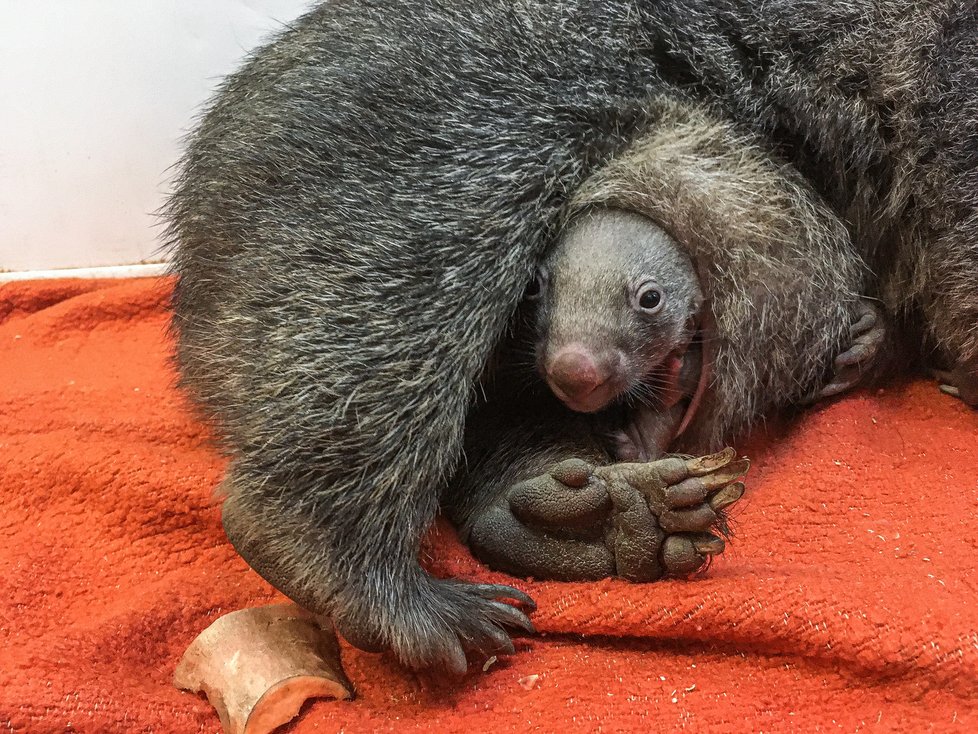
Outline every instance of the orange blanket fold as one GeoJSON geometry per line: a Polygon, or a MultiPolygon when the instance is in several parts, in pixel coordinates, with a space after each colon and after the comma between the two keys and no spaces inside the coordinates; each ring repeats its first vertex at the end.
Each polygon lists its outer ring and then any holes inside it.
{"type": "MultiPolygon", "coordinates": [[[[317,702],[290,731],[636,731],[682,729],[708,732],[778,730],[976,731],[978,713],[978,414],[921,380],[862,392],[808,413],[787,431],[744,446],[754,462],[728,550],[701,578],[646,585],[609,581],[594,584],[516,583],[536,597],[538,636],[517,641],[518,654],[455,683],[405,672],[391,659],[344,647],[344,664],[360,695],[354,702],[317,702]]],[[[195,635],[223,613],[279,597],[236,556],[223,536],[214,491],[224,464],[174,385],[166,328],[167,280],[65,281],[0,285],[0,722],[0,732],[214,732],[220,727],[207,701],[171,688],[172,668],[195,635]]],[[[441,524],[426,542],[425,555],[437,573],[505,581],[475,562],[441,524]]]]}

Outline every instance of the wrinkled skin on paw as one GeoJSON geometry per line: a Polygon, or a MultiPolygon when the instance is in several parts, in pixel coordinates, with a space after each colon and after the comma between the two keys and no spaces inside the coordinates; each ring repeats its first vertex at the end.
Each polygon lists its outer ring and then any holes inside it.
{"type": "Polygon", "coordinates": [[[716,454],[693,459],[670,457],[647,463],[620,463],[599,467],[578,459],[564,460],[545,473],[515,485],[482,513],[472,526],[469,542],[476,556],[494,568],[519,575],[558,580],[593,580],[614,576],[637,582],[653,581],[663,577],[687,575],[701,568],[711,556],[723,552],[723,511],[742,497],[745,486],[737,480],[748,471],[749,461],[737,458],[732,448],[716,454]]]}

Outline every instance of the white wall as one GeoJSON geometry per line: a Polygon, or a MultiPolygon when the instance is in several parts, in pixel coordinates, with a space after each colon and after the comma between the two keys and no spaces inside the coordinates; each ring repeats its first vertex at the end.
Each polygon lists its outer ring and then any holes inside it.
{"type": "Polygon", "coordinates": [[[167,170],[178,157],[180,139],[214,86],[259,40],[303,11],[307,0],[0,0],[0,270],[29,270],[126,264],[159,260],[157,220],[153,217],[167,188],[167,170]]]}

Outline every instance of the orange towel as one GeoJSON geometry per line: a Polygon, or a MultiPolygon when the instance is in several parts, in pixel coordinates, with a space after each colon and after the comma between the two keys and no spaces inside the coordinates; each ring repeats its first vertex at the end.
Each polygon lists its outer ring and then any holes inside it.
{"type": "MultiPolygon", "coordinates": [[[[355,702],[317,702],[292,732],[362,731],[641,731],[679,729],[709,732],[779,730],[976,731],[978,722],[978,415],[925,381],[858,393],[806,415],[787,434],[742,448],[754,458],[746,497],[735,514],[736,539],[703,578],[646,585],[523,583],[540,605],[534,619],[541,635],[518,641],[518,654],[453,684],[399,669],[391,658],[344,648],[344,662],[360,696],[355,702]]],[[[194,636],[221,614],[279,597],[237,557],[223,536],[213,491],[224,466],[176,389],[167,359],[167,280],[13,282],[0,291],[0,732],[215,732],[220,726],[207,701],[171,688],[173,666],[194,636]]],[[[444,526],[430,537],[426,553],[437,573],[502,580],[473,561],[444,526]]]]}

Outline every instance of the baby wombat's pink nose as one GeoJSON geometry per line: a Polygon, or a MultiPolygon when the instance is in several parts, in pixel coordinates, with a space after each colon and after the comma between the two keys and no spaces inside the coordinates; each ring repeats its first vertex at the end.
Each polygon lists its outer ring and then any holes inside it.
{"type": "Polygon", "coordinates": [[[570,345],[560,350],[552,359],[547,367],[548,382],[560,398],[577,402],[584,400],[611,377],[611,371],[598,360],[592,352],[579,345],[570,345]]]}

